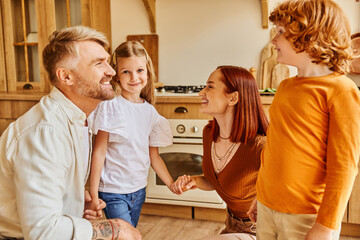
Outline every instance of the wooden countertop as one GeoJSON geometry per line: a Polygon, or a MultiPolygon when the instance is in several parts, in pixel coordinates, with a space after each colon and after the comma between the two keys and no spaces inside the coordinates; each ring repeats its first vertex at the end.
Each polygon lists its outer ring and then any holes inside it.
{"type": "Polygon", "coordinates": [[[15,100],[32,101],[39,101],[42,97],[46,95],[48,93],[25,92],[27,93],[14,93],[0,92],[0,100],[15,100]]]}
{"type": "MultiPolygon", "coordinates": [[[[187,97],[181,96],[156,96],[156,103],[201,103],[201,97],[197,96],[185,96],[187,97]]],[[[274,97],[273,95],[269,96],[268,95],[264,96],[262,94],[261,99],[262,103],[267,105],[272,103],[274,97]]]]}
{"type": "MultiPolygon", "coordinates": [[[[33,92],[21,93],[12,93],[0,92],[0,100],[14,100],[37,101],[47,94],[48,93],[37,93],[33,92]]],[[[187,97],[181,96],[156,96],[156,103],[201,103],[201,97],[197,96],[185,96],[187,97]]],[[[273,100],[273,96],[261,96],[262,103],[265,104],[271,104],[273,100]]]]}

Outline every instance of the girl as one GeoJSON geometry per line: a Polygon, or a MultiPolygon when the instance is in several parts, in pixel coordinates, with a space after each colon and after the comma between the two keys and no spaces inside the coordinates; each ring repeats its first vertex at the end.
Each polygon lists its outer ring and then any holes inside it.
{"type": "Polygon", "coordinates": [[[228,212],[224,230],[221,235],[209,239],[239,239],[246,240],[255,239],[256,226],[250,220],[246,213],[255,197],[256,193],[255,189],[257,176],[260,165],[260,153],[265,143],[268,121],[263,110],[255,79],[250,72],[243,68],[234,66],[219,66],[210,76],[205,87],[199,94],[203,100],[199,111],[215,117],[203,130],[203,169],[204,175],[198,176],[186,176],[179,177],[175,184],[176,188],[181,192],[188,189],[197,188],[204,190],[216,190],[219,195],[226,203],[228,212]]]}
{"type": "Polygon", "coordinates": [[[122,218],[136,227],[145,198],[145,188],[147,184],[148,169],[150,164],[158,175],[173,193],[177,193],[174,189],[173,180],[158,152],[158,147],[164,147],[172,144],[172,135],[170,126],[167,120],[158,114],[155,108],[150,104],[154,102],[154,90],[153,85],[155,77],[151,60],[143,46],[138,41],[127,41],[118,46],[112,57],[112,64],[116,72],[114,87],[122,93],[110,101],[102,102],[94,112],[91,125],[93,131],[96,135],[92,157],[92,162],[90,178],[90,192],[92,199],[92,209],[95,209],[100,197],[107,205],[104,211],[107,218],[122,218]]]}

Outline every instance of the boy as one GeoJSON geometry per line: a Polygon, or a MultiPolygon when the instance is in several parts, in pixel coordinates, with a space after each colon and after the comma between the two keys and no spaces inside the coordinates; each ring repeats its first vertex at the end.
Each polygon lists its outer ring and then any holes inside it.
{"type": "Polygon", "coordinates": [[[350,46],[350,29],[348,21],[344,13],[337,4],[330,0],[288,0],[276,7],[269,17],[270,21],[276,24],[277,34],[272,41],[278,52],[278,62],[297,67],[298,76],[283,81],[279,86],[270,110],[270,124],[268,129],[267,142],[262,154],[261,166],[257,183],[258,214],[257,219],[257,240],[288,239],[316,240],[329,239],[339,239],[340,225],[352,188],[357,171],[360,148],[360,97],[358,89],[354,82],[345,76],[352,53],[350,46]]]}

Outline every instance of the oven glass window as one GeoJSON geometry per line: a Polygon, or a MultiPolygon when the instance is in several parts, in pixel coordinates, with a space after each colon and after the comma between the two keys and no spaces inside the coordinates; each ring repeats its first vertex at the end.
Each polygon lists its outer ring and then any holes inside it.
{"type": "MultiPolygon", "coordinates": [[[[165,153],[159,154],[165,163],[172,178],[173,178],[175,182],[177,178],[185,174],[190,175],[199,175],[203,174],[202,169],[202,156],[200,155],[188,153],[174,153],[169,152],[165,153]]],[[[156,184],[159,185],[165,185],[161,179],[157,176],[156,177],[156,184]]]]}

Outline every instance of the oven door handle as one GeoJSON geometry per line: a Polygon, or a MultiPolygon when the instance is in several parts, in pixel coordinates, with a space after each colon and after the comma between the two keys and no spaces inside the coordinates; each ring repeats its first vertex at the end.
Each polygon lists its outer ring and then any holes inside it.
{"type": "Polygon", "coordinates": [[[175,109],[175,113],[188,113],[188,112],[187,108],[183,107],[178,107],[175,109]]]}

